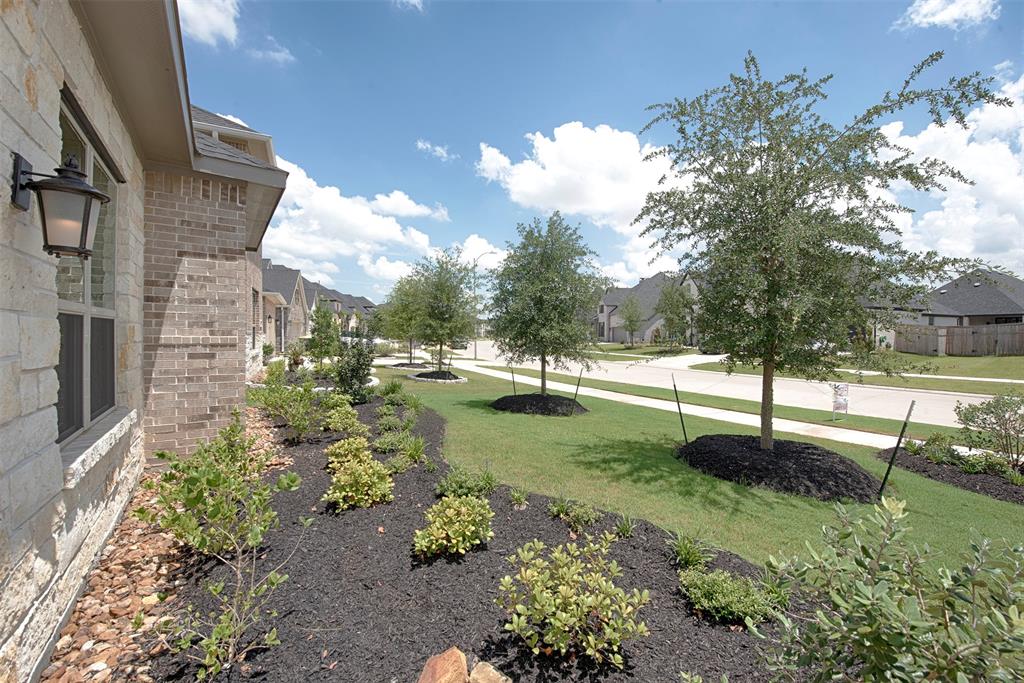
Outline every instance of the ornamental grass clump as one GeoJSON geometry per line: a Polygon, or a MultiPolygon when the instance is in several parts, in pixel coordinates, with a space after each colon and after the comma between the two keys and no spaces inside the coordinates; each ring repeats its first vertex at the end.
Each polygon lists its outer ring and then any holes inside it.
{"type": "Polygon", "coordinates": [[[480,472],[474,472],[461,467],[455,466],[441,479],[436,488],[437,497],[452,496],[469,496],[488,497],[497,487],[498,483],[496,478],[488,469],[480,472]]]}
{"type": "Polygon", "coordinates": [[[695,537],[680,533],[678,533],[666,541],[672,556],[673,560],[680,569],[702,569],[715,558],[715,554],[707,545],[695,537]]]}
{"type": "Polygon", "coordinates": [[[764,653],[765,663],[780,680],[830,681],[834,680],[937,681],[1018,681],[1024,679],[1024,545],[994,544],[986,539],[974,538],[967,553],[953,567],[943,567],[930,560],[927,548],[922,552],[908,543],[905,502],[885,498],[867,516],[853,516],[837,505],[837,524],[823,528],[824,548],[812,549],[810,559],[768,560],[769,571],[817,608],[814,618],[798,615],[783,615],[775,645],[764,653]]]}
{"type": "Polygon", "coordinates": [[[622,644],[630,639],[647,636],[649,632],[645,623],[639,619],[639,610],[650,601],[648,590],[634,590],[628,593],[613,583],[622,573],[616,562],[606,557],[615,536],[607,533],[596,539],[587,534],[585,544],[568,543],[549,549],[539,539],[528,542],[507,558],[515,572],[500,579],[497,604],[508,612],[510,619],[503,627],[522,638],[535,654],[556,652],[563,656],[586,656],[599,663],[608,663],[617,668],[623,668],[622,644]]]}
{"type": "Polygon", "coordinates": [[[428,523],[426,527],[415,532],[413,540],[414,554],[424,558],[445,555],[463,555],[475,546],[485,543],[492,538],[491,521],[494,514],[487,500],[474,496],[451,496],[443,498],[426,511],[425,516],[428,523]]]}
{"type": "Polygon", "coordinates": [[[755,624],[769,619],[775,610],[775,606],[771,597],[749,578],[733,575],[721,569],[706,573],[701,569],[688,569],[680,572],[680,588],[694,611],[699,615],[712,621],[725,624],[755,624]]]}

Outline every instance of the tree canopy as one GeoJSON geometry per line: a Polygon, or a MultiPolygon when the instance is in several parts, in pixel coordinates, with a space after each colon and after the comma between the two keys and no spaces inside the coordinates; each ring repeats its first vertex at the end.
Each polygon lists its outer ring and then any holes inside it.
{"type": "Polygon", "coordinates": [[[319,299],[313,311],[311,333],[306,349],[310,356],[319,364],[325,359],[338,355],[340,341],[340,330],[336,316],[323,299],[319,299]]]}
{"type": "Polygon", "coordinates": [[[693,320],[695,313],[696,300],[692,297],[686,286],[681,283],[667,283],[662,289],[654,311],[663,317],[665,334],[670,344],[684,345],[692,342],[693,320]]]}
{"type": "Polygon", "coordinates": [[[543,224],[538,217],[529,224],[517,224],[519,242],[508,244],[508,255],[492,277],[491,329],[497,348],[505,358],[514,363],[537,359],[541,362],[541,394],[547,394],[546,371],[548,364],[560,367],[573,360],[589,367],[590,361],[587,352],[593,348],[594,336],[590,319],[597,306],[601,290],[608,283],[599,275],[594,259],[595,254],[584,244],[578,227],[569,226],[556,211],[543,224]]]}
{"type": "Polygon", "coordinates": [[[706,343],[725,350],[730,370],[739,362],[762,366],[761,447],[772,449],[773,377],[779,369],[822,380],[837,368],[838,352],[850,347],[850,331],[868,325],[867,302],[890,310],[905,306],[925,292],[927,283],[977,264],[909,250],[902,242],[895,218],[909,211],[890,190],[895,182],[919,191],[944,190],[944,181],[970,182],[946,162],[930,158],[916,159],[881,129],[886,117],[916,105],[925,105],[935,125],[966,125],[967,109],[979,103],[1010,104],[990,90],[992,80],[974,73],[935,87],[918,87],[918,83],[943,57],[936,52],[915,67],[898,90],[892,91],[844,125],[835,126],[818,114],[832,76],[811,80],[805,70],[774,81],[764,78],[753,54],[747,56],[743,73],[696,97],[653,106],[658,114],[644,129],[668,123],[677,139],[649,155],[670,160],[672,170],[648,197],[637,219],[662,253],[689,250],[679,261],[685,270],[704,276],[697,324],[706,343]]]}
{"type": "Polygon", "coordinates": [[[472,288],[472,269],[461,261],[461,252],[457,249],[442,250],[417,262],[410,277],[416,286],[411,286],[413,291],[414,337],[427,344],[438,346],[438,371],[443,369],[443,347],[459,337],[469,337],[473,332],[476,312],[475,308],[476,300],[472,288]]]}
{"type": "Polygon", "coordinates": [[[628,335],[628,343],[632,346],[635,341],[635,335],[641,328],[643,320],[643,314],[641,306],[638,300],[635,296],[630,295],[626,297],[620,305],[617,312],[623,323],[623,328],[628,335]]]}
{"type": "Polygon", "coordinates": [[[408,344],[409,362],[413,362],[413,346],[420,325],[418,305],[420,298],[419,289],[423,283],[411,274],[398,279],[384,303],[375,312],[375,323],[381,334],[387,338],[406,340],[408,344]]]}

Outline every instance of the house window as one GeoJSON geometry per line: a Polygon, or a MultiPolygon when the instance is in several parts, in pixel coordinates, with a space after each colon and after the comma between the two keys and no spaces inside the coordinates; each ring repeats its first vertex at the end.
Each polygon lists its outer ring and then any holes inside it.
{"type": "Polygon", "coordinates": [[[993,324],[1005,324],[1020,323],[1024,320],[1024,316],[1009,316],[1005,317],[996,317],[993,324]]]}
{"type": "Polygon", "coordinates": [[[600,305],[599,308],[599,313],[603,314],[605,311],[605,307],[604,305],[600,305]]]}
{"type": "Polygon", "coordinates": [[[86,181],[111,197],[112,201],[101,205],[91,258],[60,257],[57,267],[58,320],[60,333],[60,350],[57,371],[59,383],[57,403],[58,425],[58,443],[67,440],[114,407],[116,392],[114,363],[115,343],[115,220],[116,208],[115,183],[84,135],[68,113],[62,110],[59,119],[62,138],[61,162],[74,155],[87,175],[86,181]]]}
{"type": "Polygon", "coordinates": [[[262,316],[259,307],[260,301],[259,292],[255,289],[251,289],[251,296],[252,311],[251,322],[252,327],[251,342],[251,349],[255,349],[256,347],[257,332],[258,326],[262,316]]]}

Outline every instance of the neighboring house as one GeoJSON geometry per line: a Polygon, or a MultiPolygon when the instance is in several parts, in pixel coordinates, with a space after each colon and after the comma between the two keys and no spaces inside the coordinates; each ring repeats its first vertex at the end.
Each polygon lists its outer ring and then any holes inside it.
{"type": "Polygon", "coordinates": [[[326,305],[339,317],[339,324],[343,332],[366,332],[366,324],[373,315],[376,305],[365,297],[349,295],[325,286],[302,277],[302,281],[310,320],[317,305],[326,305]]]}
{"type": "Polygon", "coordinates": [[[940,326],[973,326],[1024,322],[1024,281],[1011,275],[993,271],[974,271],[940,287],[930,293],[927,304],[921,312],[920,324],[940,326]]]}
{"type": "MultiPolygon", "coordinates": [[[[639,330],[634,335],[634,342],[649,342],[664,335],[664,317],[654,311],[665,286],[686,286],[695,302],[698,298],[698,282],[689,275],[681,276],[662,272],[642,280],[634,287],[611,287],[606,290],[599,303],[597,316],[595,320],[595,333],[599,341],[622,343],[629,342],[629,335],[624,328],[620,310],[623,302],[630,297],[634,297],[639,303],[643,320],[639,330]]],[[[695,330],[691,328],[688,335],[687,343],[691,344],[695,343],[695,330]]]]}
{"type": "Polygon", "coordinates": [[[112,198],[98,213],[91,259],[45,254],[38,196],[30,195],[27,209],[15,204],[9,189],[0,207],[0,482],[0,682],[36,679],[89,569],[120,516],[138,480],[147,453],[167,449],[186,454],[231,421],[231,411],[244,405],[245,371],[259,317],[258,248],[288,177],[273,161],[198,129],[203,110],[191,110],[177,9],[173,0],[146,2],[45,1],[4,3],[0,10],[2,41],[0,117],[0,186],[11,188],[15,154],[25,158],[37,173],[47,173],[73,155],[87,182],[112,198]]]}
{"type": "Polygon", "coordinates": [[[268,335],[278,353],[284,352],[291,343],[308,335],[310,331],[310,321],[311,317],[301,272],[278,264],[273,264],[270,259],[262,259],[263,294],[268,328],[268,335]]]}

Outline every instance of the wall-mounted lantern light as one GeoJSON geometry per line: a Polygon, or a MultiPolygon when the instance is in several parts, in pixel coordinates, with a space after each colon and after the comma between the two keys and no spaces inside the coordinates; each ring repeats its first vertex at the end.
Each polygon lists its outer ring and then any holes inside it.
{"type": "Polygon", "coordinates": [[[88,258],[91,254],[101,204],[108,202],[111,198],[85,181],[86,174],[80,171],[77,159],[71,154],[62,167],[55,168],[55,176],[33,173],[30,163],[18,154],[14,154],[14,162],[12,190],[12,204],[24,210],[30,209],[31,192],[35,193],[39,202],[43,234],[44,250],[51,255],[88,258]],[[43,177],[37,181],[25,180],[30,176],[43,177]]]}

